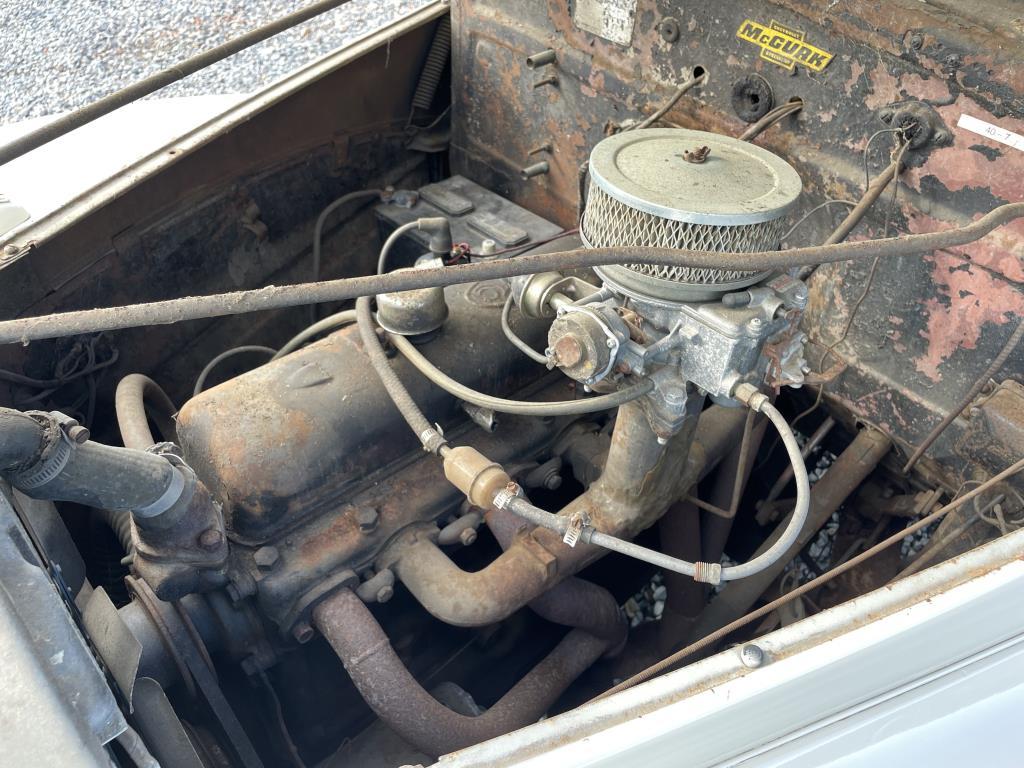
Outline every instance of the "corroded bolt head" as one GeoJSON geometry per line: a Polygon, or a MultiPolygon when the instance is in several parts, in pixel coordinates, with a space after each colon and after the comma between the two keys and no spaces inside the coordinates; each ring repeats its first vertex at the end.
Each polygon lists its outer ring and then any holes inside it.
{"type": "Polygon", "coordinates": [[[475,529],[471,528],[466,528],[460,533],[459,538],[460,542],[467,547],[475,542],[477,538],[477,533],[475,529]]]}
{"type": "Polygon", "coordinates": [[[560,366],[573,366],[579,363],[583,359],[584,351],[582,346],[579,341],[574,335],[566,334],[558,339],[553,348],[554,356],[556,364],[560,366]]]}
{"type": "Polygon", "coordinates": [[[370,507],[364,507],[357,510],[357,521],[360,531],[367,533],[371,532],[377,527],[379,516],[377,509],[370,507]]]}
{"type": "Polygon", "coordinates": [[[224,538],[223,534],[216,528],[208,528],[201,533],[198,538],[198,543],[201,548],[207,551],[215,551],[220,547],[223,542],[224,538]]]}
{"type": "Polygon", "coordinates": [[[262,570],[269,570],[275,566],[279,558],[279,553],[276,547],[272,546],[264,546],[256,550],[253,556],[255,564],[262,570]]]}

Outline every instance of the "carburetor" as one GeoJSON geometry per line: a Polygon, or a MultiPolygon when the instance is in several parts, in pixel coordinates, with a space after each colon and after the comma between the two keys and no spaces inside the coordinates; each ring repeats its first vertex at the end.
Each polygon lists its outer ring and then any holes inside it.
{"type": "MultiPolygon", "coordinates": [[[[661,398],[653,398],[649,413],[654,427],[672,433],[684,417],[684,388],[687,382],[720,404],[732,404],[735,390],[740,383],[800,386],[804,377],[803,338],[798,326],[808,296],[805,284],[788,274],[625,264],[596,268],[603,285],[595,286],[573,276],[548,273],[517,279],[513,292],[525,315],[553,317],[545,353],[551,365],[593,389],[630,374],[652,377],[661,398]]],[[[657,247],[707,251],[766,251],[778,248],[787,215],[803,189],[799,175],[787,162],[760,147],[730,137],[684,129],[649,129],[617,134],[597,144],[590,157],[588,199],[579,229],[586,247],[657,247]]]]}

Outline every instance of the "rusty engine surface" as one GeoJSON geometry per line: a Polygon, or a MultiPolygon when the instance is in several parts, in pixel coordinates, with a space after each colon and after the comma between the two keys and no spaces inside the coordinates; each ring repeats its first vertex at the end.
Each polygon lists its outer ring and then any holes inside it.
{"type": "Polygon", "coordinates": [[[817,613],[1005,535],[1024,524],[1024,292],[1024,79],[1024,30],[1010,3],[623,0],[433,3],[194,133],[61,211],[1,236],[0,327],[0,515],[25,525],[42,567],[56,578],[124,708],[101,741],[119,758],[171,766],[390,766],[422,764],[634,685],[664,670],[817,613]]]}

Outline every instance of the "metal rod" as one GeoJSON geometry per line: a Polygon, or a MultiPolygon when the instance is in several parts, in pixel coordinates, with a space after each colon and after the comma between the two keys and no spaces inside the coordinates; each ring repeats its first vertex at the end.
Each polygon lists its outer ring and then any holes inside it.
{"type": "Polygon", "coordinates": [[[902,161],[902,153],[891,162],[872,182],[854,208],[849,212],[847,216],[825,242],[824,245],[831,245],[842,242],[851,232],[881,195],[888,185],[898,174],[902,161]]]}
{"type": "MultiPolygon", "coordinates": [[[[820,444],[830,432],[836,423],[832,416],[828,416],[806,442],[801,452],[805,461],[820,444]]],[[[776,500],[792,479],[793,475],[793,469],[791,463],[787,465],[765,498],[758,506],[769,504],[776,500]]]]}
{"type": "Polygon", "coordinates": [[[106,96],[87,106],[64,115],[0,148],[0,166],[96,119],[184,78],[198,71],[325,12],[345,4],[349,0],[321,0],[310,5],[147,77],[106,96]]]}
{"type": "MultiPolygon", "coordinates": [[[[890,449],[891,443],[887,436],[874,429],[866,428],[860,432],[840,455],[811,492],[810,505],[806,521],[797,537],[791,541],[785,552],[768,567],[752,577],[731,585],[716,596],[698,618],[691,631],[696,638],[729,623],[749,610],[782,572],[790,561],[801,552],[838,509],[875,469],[890,449]]],[[[778,541],[790,521],[784,519],[754,553],[760,556],[778,541]]]]}
{"type": "Polygon", "coordinates": [[[654,113],[639,123],[625,129],[624,131],[648,128],[667,114],[686,93],[697,85],[706,83],[709,75],[706,71],[700,75],[689,79],[681,84],[667,101],[654,113]]]}
{"type": "Polygon", "coordinates": [[[751,436],[756,411],[749,410],[746,417],[738,461],[737,470],[735,475],[728,514],[729,518],[735,518],[740,502],[747,476],[746,470],[751,443],[751,436]]]}
{"type": "Polygon", "coordinates": [[[889,537],[842,564],[803,584],[788,593],[737,619],[620,683],[595,698],[599,700],[637,685],[671,668],[684,659],[705,649],[737,630],[771,613],[780,607],[813,590],[861,564],[870,558],[934,522],[1024,469],[1023,458],[968,493],[889,537]]]}
{"type": "MultiPolygon", "coordinates": [[[[823,245],[830,246],[843,242],[876,202],[891,181],[896,178],[902,167],[902,161],[907,144],[904,149],[900,151],[890,164],[870,183],[865,192],[845,218],[826,240],[823,245]]],[[[798,276],[800,280],[807,280],[819,265],[806,265],[799,271],[798,276]]]]}
{"type": "Polygon", "coordinates": [[[691,503],[699,509],[724,518],[728,518],[730,514],[729,510],[724,509],[710,503],[702,500],[691,494],[685,497],[684,501],[691,503]]]}
{"type": "Polygon", "coordinates": [[[904,474],[909,473],[924,454],[942,434],[970,404],[981,391],[989,380],[998,372],[1018,345],[1024,335],[1024,320],[1022,320],[1010,337],[1000,352],[961,400],[953,407],[947,415],[926,437],[910,457],[902,470],[904,474]]]}
{"type": "Polygon", "coordinates": [[[765,130],[783,119],[789,115],[794,114],[803,108],[803,101],[798,99],[794,101],[788,102],[772,109],[756,122],[751,125],[740,134],[737,138],[743,141],[751,141],[759,135],[765,130]]]}
{"type": "Polygon", "coordinates": [[[1004,494],[999,494],[990,501],[982,508],[967,516],[956,529],[947,533],[937,541],[932,541],[929,548],[919,554],[917,558],[896,576],[895,580],[914,574],[928,564],[950,544],[954,542],[985,515],[997,505],[1002,503],[1006,498],[1004,494]]]}
{"type": "Polygon", "coordinates": [[[526,58],[526,64],[529,69],[535,69],[555,62],[556,58],[556,52],[552,49],[547,49],[539,53],[531,55],[526,58]]]}
{"type": "Polygon", "coordinates": [[[1002,224],[1024,216],[1024,202],[1001,205],[971,224],[931,233],[766,252],[715,252],[643,247],[577,249],[454,266],[420,269],[294,285],[279,286],[107,308],[85,310],[0,321],[0,343],[11,343],[238,314],[344,300],[383,293],[459,284],[537,273],[624,263],[640,263],[725,270],[757,271],[839,261],[920,254],[974,242],[1002,224]]]}

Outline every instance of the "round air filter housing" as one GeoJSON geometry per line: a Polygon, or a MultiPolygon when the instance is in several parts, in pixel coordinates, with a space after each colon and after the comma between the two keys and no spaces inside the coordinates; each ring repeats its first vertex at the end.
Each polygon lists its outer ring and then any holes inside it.
{"type": "MultiPolygon", "coordinates": [[[[788,163],[765,149],[734,138],[700,131],[670,128],[637,130],[614,135],[600,142],[591,153],[589,191],[580,231],[585,244],[591,247],[619,247],[644,246],[709,251],[765,251],[777,249],[785,226],[785,215],[800,195],[802,184],[799,175],[788,163]],[[702,162],[690,162],[686,157],[703,154],[707,153],[702,162]]],[[[698,269],[639,264],[603,266],[596,270],[609,285],[632,297],[672,301],[705,301],[760,281],[768,273],[712,269],[698,269]]]]}

